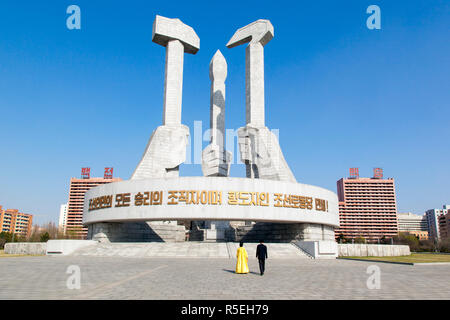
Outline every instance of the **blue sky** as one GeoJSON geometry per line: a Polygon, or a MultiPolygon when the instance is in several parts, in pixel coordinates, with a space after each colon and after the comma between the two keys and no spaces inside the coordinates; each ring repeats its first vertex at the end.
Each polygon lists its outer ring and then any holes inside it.
{"type": "MultiPolygon", "coordinates": [[[[398,210],[418,213],[450,202],[450,101],[450,6],[448,1],[196,1],[7,1],[0,2],[0,205],[34,214],[37,224],[58,219],[59,205],[67,201],[70,177],[78,177],[82,167],[91,167],[93,176],[102,176],[104,167],[114,166],[114,175],[128,179],[139,161],[151,133],[162,121],[164,63],[165,49],[151,41],[152,23],[156,14],[179,19],[194,28],[201,40],[201,50],[195,55],[185,55],[182,122],[189,126],[193,135],[194,121],[203,121],[204,130],[209,127],[209,61],[218,48],[228,61],[226,128],[236,128],[245,125],[245,46],[228,49],[224,46],[237,29],[259,18],[270,19],[275,29],[275,37],[265,48],[266,125],[272,129],[279,129],[280,143],[286,159],[299,182],[318,185],[336,191],[336,180],[348,175],[348,167],[360,167],[360,176],[371,176],[373,167],[382,167],[386,177],[396,178],[398,210]],[[81,7],[81,30],[68,30],[66,9],[71,3],[81,7]],[[366,9],[371,3],[381,7],[381,30],[368,30],[366,9]]],[[[201,165],[184,164],[181,168],[181,176],[201,175],[201,165]]],[[[244,167],[236,164],[231,167],[231,176],[244,176],[244,167]]]]}

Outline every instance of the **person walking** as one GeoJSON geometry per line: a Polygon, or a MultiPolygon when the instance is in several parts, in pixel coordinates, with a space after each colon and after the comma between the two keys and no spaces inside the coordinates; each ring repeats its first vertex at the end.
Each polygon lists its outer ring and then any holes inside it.
{"type": "Polygon", "coordinates": [[[248,260],[248,255],[246,250],[243,246],[243,242],[240,242],[240,246],[237,251],[237,258],[236,269],[236,273],[240,274],[244,274],[249,273],[248,260]]]}
{"type": "Polygon", "coordinates": [[[267,251],[267,247],[263,244],[263,240],[260,240],[260,244],[257,246],[256,255],[257,259],[258,258],[260,271],[261,277],[264,273],[265,269],[265,259],[269,258],[268,257],[267,251]]]}

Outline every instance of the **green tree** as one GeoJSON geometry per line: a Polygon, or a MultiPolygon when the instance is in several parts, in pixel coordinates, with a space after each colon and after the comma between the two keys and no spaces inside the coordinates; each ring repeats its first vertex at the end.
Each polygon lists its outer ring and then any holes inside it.
{"type": "Polygon", "coordinates": [[[4,232],[0,232],[0,249],[4,249],[5,248],[5,244],[9,242],[19,242],[23,240],[23,238],[10,232],[8,232],[2,231],[4,232]]]}
{"type": "Polygon", "coordinates": [[[337,242],[340,243],[346,243],[347,241],[347,240],[343,234],[341,233],[340,233],[337,239],[337,242]]]}
{"type": "Polygon", "coordinates": [[[433,252],[435,248],[434,242],[431,240],[420,240],[419,242],[419,246],[418,251],[425,252],[433,252]]]}
{"type": "Polygon", "coordinates": [[[4,246],[6,243],[16,241],[17,243],[17,237],[15,238],[13,234],[14,233],[6,232],[1,232],[0,235],[0,249],[4,249],[4,246]]]}
{"type": "Polygon", "coordinates": [[[7,242],[11,242],[12,240],[12,233],[8,232],[1,232],[0,235],[0,239],[4,239],[7,242]]]}
{"type": "Polygon", "coordinates": [[[420,249],[420,244],[419,240],[415,235],[401,232],[396,236],[394,238],[394,242],[397,244],[407,245],[409,246],[411,251],[419,251],[420,249]]]}
{"type": "Polygon", "coordinates": [[[354,243],[366,243],[366,240],[363,236],[359,236],[354,239],[354,243]]]}
{"type": "Polygon", "coordinates": [[[48,232],[45,232],[41,234],[40,237],[40,242],[47,242],[50,238],[50,236],[48,232]]]}
{"type": "Polygon", "coordinates": [[[383,235],[380,240],[381,245],[382,244],[385,244],[390,242],[391,241],[387,239],[385,235],[383,235]]]}
{"type": "Polygon", "coordinates": [[[439,241],[438,248],[440,252],[449,253],[450,253],[450,238],[445,238],[447,239],[442,239],[439,241]]]}

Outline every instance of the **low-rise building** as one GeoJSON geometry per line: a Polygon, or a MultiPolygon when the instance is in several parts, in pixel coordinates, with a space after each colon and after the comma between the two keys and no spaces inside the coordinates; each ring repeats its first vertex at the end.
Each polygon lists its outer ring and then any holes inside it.
{"type": "Polygon", "coordinates": [[[420,240],[428,240],[429,238],[429,236],[428,231],[408,231],[404,233],[410,234],[415,236],[420,240]]]}
{"type": "Polygon", "coordinates": [[[420,240],[424,240],[428,239],[428,228],[427,219],[425,215],[420,216],[410,212],[405,213],[397,213],[398,221],[398,229],[399,233],[409,233],[417,236],[420,240]]]}
{"type": "Polygon", "coordinates": [[[31,234],[32,225],[32,221],[33,215],[29,214],[22,213],[17,209],[8,209],[4,210],[2,206],[0,206],[0,232],[7,232],[22,236],[28,238],[31,234]]]}

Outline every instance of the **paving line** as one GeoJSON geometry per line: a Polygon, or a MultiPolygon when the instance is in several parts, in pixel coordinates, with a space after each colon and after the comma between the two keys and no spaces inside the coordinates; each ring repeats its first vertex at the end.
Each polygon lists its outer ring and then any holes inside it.
{"type": "Polygon", "coordinates": [[[90,292],[85,293],[78,295],[74,297],[69,297],[72,299],[85,299],[102,293],[107,292],[111,289],[129,281],[136,279],[149,274],[160,269],[167,267],[167,265],[163,265],[134,275],[120,280],[115,282],[105,284],[92,289],[90,292]]]}

